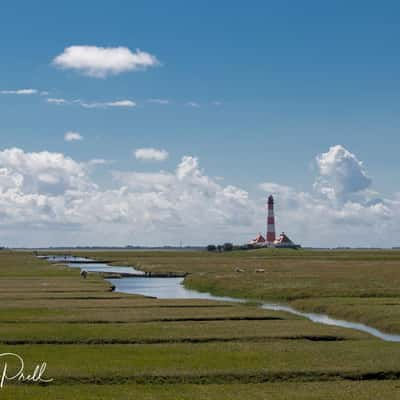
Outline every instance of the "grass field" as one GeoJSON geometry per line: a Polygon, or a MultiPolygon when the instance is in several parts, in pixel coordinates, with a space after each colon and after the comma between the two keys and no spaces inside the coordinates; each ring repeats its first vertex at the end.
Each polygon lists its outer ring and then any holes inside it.
{"type": "MultiPolygon", "coordinates": [[[[13,352],[24,357],[29,372],[38,362],[47,361],[47,376],[55,380],[47,386],[10,383],[0,391],[0,399],[237,399],[394,399],[400,396],[400,344],[385,342],[360,332],[316,324],[292,315],[264,310],[257,307],[255,302],[240,304],[202,300],[161,300],[111,292],[108,284],[98,275],[92,274],[85,280],[81,279],[78,271],[36,259],[31,253],[2,251],[0,255],[0,353],[13,352]]],[[[133,251],[84,253],[89,256],[112,261],[115,265],[132,265],[150,271],[183,271],[191,273],[184,282],[190,287],[219,294],[248,298],[256,301],[270,299],[286,302],[307,310],[329,311],[333,315],[366,322],[377,327],[400,333],[400,252],[348,252],[262,251],[213,254],[203,252],[145,252],[133,251]],[[255,273],[256,268],[263,268],[265,273],[255,273]],[[242,273],[234,272],[237,267],[244,269],[242,273]]]]}
{"type": "Polygon", "coordinates": [[[314,251],[306,250],[263,249],[255,251],[244,251],[220,254],[201,252],[113,252],[83,253],[96,257],[112,260],[114,264],[136,266],[148,271],[162,271],[191,272],[184,282],[187,287],[215,294],[257,300],[269,300],[287,303],[307,311],[318,311],[335,316],[365,323],[388,332],[400,332],[400,251],[391,250],[361,251],[314,251]],[[256,269],[265,269],[264,274],[257,273],[256,269]],[[236,268],[243,269],[243,273],[235,272],[236,268]]]}

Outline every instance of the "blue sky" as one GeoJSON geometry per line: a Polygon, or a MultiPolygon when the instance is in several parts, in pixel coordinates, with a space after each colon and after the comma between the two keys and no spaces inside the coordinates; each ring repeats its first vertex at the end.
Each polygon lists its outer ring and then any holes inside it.
{"type": "MultiPolygon", "coordinates": [[[[153,1],[39,2],[3,1],[0,19],[0,41],[2,52],[0,67],[0,91],[33,88],[38,94],[0,94],[0,125],[1,149],[20,148],[26,153],[59,152],[81,164],[98,158],[113,161],[90,171],[91,180],[106,190],[119,186],[112,178],[114,171],[143,172],[174,171],[184,155],[198,157],[201,171],[223,187],[232,185],[245,190],[256,205],[264,195],[259,183],[274,182],[298,192],[311,193],[322,172],[315,158],[338,144],[361,162],[372,183],[363,189],[370,191],[367,198],[395,199],[398,191],[399,105],[400,74],[398,45],[400,30],[398,22],[399,6],[397,2],[347,1],[283,1],[219,2],[153,1]],[[125,47],[134,52],[138,49],[156,57],[160,64],[143,70],[122,72],[101,77],[88,76],[82,69],[57,68],[52,61],[70,46],[125,47]],[[145,162],[132,156],[137,148],[165,149],[170,156],[162,162],[145,162]],[[135,101],[136,107],[102,107],[86,108],[80,104],[104,104],[123,100],[135,101]],[[77,132],[84,138],[80,141],[64,141],[64,134],[69,131],[77,132]],[[48,103],[49,99],[65,99],[68,104],[48,103]],[[154,104],[150,99],[168,100],[169,104],[154,104]]],[[[345,203],[357,201],[347,196],[331,206],[337,211],[345,203]]],[[[255,227],[253,222],[234,239],[241,240],[255,227]]],[[[310,244],[315,244],[300,229],[295,233],[310,244]]],[[[18,237],[17,230],[8,219],[6,226],[18,237]]],[[[155,241],[164,243],[174,236],[170,234],[155,241]]],[[[93,243],[97,240],[88,234],[81,239],[93,243]]],[[[195,242],[202,242],[207,232],[202,236],[190,238],[195,242]]],[[[183,228],[177,236],[186,236],[188,227],[183,228]]],[[[60,234],[58,241],[63,242],[70,239],[60,234]]],[[[3,168],[12,168],[8,162],[3,161],[3,168]]],[[[330,175],[332,186],[338,181],[330,175]]],[[[27,235],[23,244],[32,239],[27,235]]]]}

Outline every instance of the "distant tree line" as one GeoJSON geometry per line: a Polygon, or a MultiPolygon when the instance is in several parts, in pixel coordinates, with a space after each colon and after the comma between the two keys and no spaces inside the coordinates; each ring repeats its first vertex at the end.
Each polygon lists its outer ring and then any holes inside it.
{"type": "Polygon", "coordinates": [[[210,244],[207,246],[207,251],[212,252],[216,252],[231,251],[235,248],[234,247],[232,243],[227,242],[222,245],[218,245],[210,244]]]}
{"type": "Polygon", "coordinates": [[[228,242],[222,245],[218,245],[210,244],[206,247],[207,251],[212,252],[223,252],[227,251],[228,252],[234,250],[250,250],[259,248],[259,247],[252,244],[246,244],[238,246],[234,246],[232,243],[228,242]]]}

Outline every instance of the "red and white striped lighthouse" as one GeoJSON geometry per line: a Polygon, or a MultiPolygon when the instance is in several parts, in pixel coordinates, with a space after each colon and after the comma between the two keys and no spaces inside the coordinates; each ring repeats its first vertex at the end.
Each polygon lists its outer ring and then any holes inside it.
{"type": "Polygon", "coordinates": [[[267,218],[267,228],[266,239],[267,243],[273,243],[276,239],[275,227],[274,208],[274,200],[272,195],[271,194],[268,198],[267,207],[268,211],[267,218]]]}

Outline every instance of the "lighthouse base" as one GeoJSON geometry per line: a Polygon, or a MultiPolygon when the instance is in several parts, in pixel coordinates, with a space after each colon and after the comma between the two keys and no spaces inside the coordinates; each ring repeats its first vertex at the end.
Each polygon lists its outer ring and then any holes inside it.
{"type": "Polygon", "coordinates": [[[249,248],[289,248],[296,249],[302,247],[298,244],[295,244],[283,231],[282,233],[279,237],[279,238],[273,241],[269,241],[264,239],[261,234],[260,234],[246,245],[249,248]]]}

